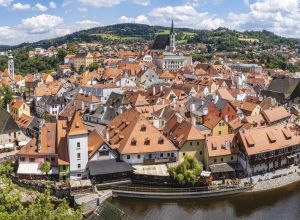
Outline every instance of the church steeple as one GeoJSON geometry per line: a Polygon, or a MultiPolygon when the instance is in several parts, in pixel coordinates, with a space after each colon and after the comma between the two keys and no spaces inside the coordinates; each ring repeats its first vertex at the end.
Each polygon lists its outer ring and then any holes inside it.
{"type": "Polygon", "coordinates": [[[174,53],[175,53],[176,49],[176,40],[175,38],[176,34],[174,30],[174,22],[172,18],[171,30],[170,28],[169,42],[170,40],[169,44],[170,42],[169,46],[169,50],[174,53]]]}
{"type": "Polygon", "coordinates": [[[13,59],[12,52],[13,51],[9,50],[8,55],[8,72],[11,78],[13,79],[15,78],[14,67],[14,61],[13,59]]]}
{"type": "Polygon", "coordinates": [[[170,32],[170,34],[171,36],[174,32],[174,23],[172,18],[172,22],[170,32]]]}

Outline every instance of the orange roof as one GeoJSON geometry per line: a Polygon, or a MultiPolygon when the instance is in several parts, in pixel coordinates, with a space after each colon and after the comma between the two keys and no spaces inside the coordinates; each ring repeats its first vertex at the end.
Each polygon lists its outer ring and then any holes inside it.
{"type": "Polygon", "coordinates": [[[106,143],[102,137],[98,132],[96,128],[95,130],[94,130],[89,134],[88,139],[88,150],[89,158],[91,158],[96,152],[99,148],[100,147],[105,143],[106,143]]]}
{"type": "Polygon", "coordinates": [[[222,119],[222,118],[214,116],[210,116],[203,124],[204,126],[210,129],[213,129],[222,119]]]}
{"type": "Polygon", "coordinates": [[[281,106],[277,107],[268,109],[262,110],[262,114],[268,122],[269,123],[270,123],[285,119],[289,117],[290,117],[290,115],[287,111],[283,106],[281,106]]]}
{"type": "Polygon", "coordinates": [[[177,116],[175,114],[166,124],[164,130],[163,128],[163,133],[170,137],[176,143],[179,148],[181,148],[186,142],[187,141],[204,140],[204,137],[202,133],[194,126],[190,123],[185,120],[184,119],[181,123],[176,121],[177,116]]]}
{"type": "Polygon", "coordinates": [[[101,102],[97,97],[93,95],[89,95],[80,93],[78,93],[75,98],[75,100],[82,101],[86,103],[99,103],[101,102]]]}
{"type": "Polygon", "coordinates": [[[142,116],[142,114],[132,109],[129,110],[113,119],[109,125],[109,131],[110,142],[111,146],[117,149],[119,153],[124,154],[154,153],[159,152],[176,151],[177,149],[171,142],[154,127],[152,123],[142,116]]]}
{"type": "Polygon", "coordinates": [[[230,135],[225,135],[211,136],[207,137],[206,142],[206,144],[209,158],[210,157],[225,156],[234,154],[238,154],[239,152],[238,146],[236,145],[234,137],[236,135],[232,134],[228,134],[230,135]]]}
{"type": "Polygon", "coordinates": [[[56,127],[56,123],[45,123],[41,130],[40,135],[40,152],[38,152],[38,141],[35,137],[28,143],[23,147],[22,147],[18,153],[20,155],[28,155],[45,154],[47,155],[52,154],[56,154],[56,131],[57,133],[56,127]]]}
{"type": "Polygon", "coordinates": [[[73,135],[88,134],[88,131],[85,126],[80,116],[80,114],[78,110],[74,115],[73,118],[68,135],[71,136],[73,135]]]}
{"type": "Polygon", "coordinates": [[[289,124],[288,126],[282,125],[276,125],[268,127],[253,128],[248,130],[243,130],[239,132],[239,136],[248,155],[252,155],[272,151],[293,146],[300,144],[300,136],[296,134],[293,130],[293,125],[289,124]]]}
{"type": "Polygon", "coordinates": [[[34,118],[25,114],[21,114],[21,115],[16,121],[16,122],[19,126],[20,127],[27,128],[32,121],[33,119],[34,118]]]}
{"type": "Polygon", "coordinates": [[[10,106],[15,109],[18,109],[24,104],[26,103],[22,100],[18,99],[15,99],[11,101],[10,106]]]}
{"type": "Polygon", "coordinates": [[[67,131],[68,127],[67,122],[66,120],[58,120],[57,123],[57,146],[58,160],[58,164],[61,165],[68,165],[69,163],[69,158],[67,142],[67,131]]]}

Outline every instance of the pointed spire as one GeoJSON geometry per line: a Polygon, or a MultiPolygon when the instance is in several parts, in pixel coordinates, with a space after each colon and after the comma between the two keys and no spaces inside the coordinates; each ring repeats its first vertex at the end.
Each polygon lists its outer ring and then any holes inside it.
{"type": "Polygon", "coordinates": [[[172,18],[171,30],[170,28],[170,34],[173,34],[174,32],[174,23],[172,18]]]}

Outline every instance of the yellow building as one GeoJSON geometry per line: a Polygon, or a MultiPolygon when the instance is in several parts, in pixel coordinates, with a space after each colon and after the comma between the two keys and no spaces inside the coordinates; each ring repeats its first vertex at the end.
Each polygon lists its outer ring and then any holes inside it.
{"type": "Polygon", "coordinates": [[[221,135],[225,135],[229,134],[229,127],[228,123],[224,120],[218,117],[211,117],[205,121],[203,125],[209,129],[211,130],[211,134],[212,136],[221,135]]]}
{"type": "Polygon", "coordinates": [[[205,169],[211,171],[214,178],[218,179],[221,178],[233,178],[237,176],[238,169],[235,171],[234,169],[239,167],[238,164],[238,159],[239,151],[238,147],[236,143],[235,136],[234,134],[228,134],[230,135],[225,135],[213,136],[206,138],[206,145],[204,153],[204,161],[205,169]]]}
{"type": "Polygon", "coordinates": [[[203,161],[204,159],[204,155],[205,139],[204,137],[197,128],[190,123],[184,120],[182,122],[178,122],[176,119],[177,115],[174,115],[167,123],[163,130],[163,133],[167,135],[179,149],[179,151],[178,158],[181,163],[184,159],[184,157],[189,156],[197,158],[198,161],[203,161]]]}
{"type": "Polygon", "coordinates": [[[22,100],[13,100],[9,105],[9,111],[12,116],[15,120],[19,119],[19,117],[23,114],[30,116],[30,107],[22,100]]]}
{"type": "Polygon", "coordinates": [[[79,70],[81,66],[85,68],[89,66],[89,65],[93,63],[93,58],[92,54],[88,52],[89,53],[82,53],[76,54],[76,56],[72,59],[74,60],[74,64],[73,64],[76,71],[80,71],[79,70]]]}

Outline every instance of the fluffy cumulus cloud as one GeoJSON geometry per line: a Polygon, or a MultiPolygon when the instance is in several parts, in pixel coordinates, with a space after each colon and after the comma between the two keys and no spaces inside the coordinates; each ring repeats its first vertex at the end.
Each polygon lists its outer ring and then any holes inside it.
{"type": "Polygon", "coordinates": [[[0,26],[0,40],[9,40],[13,38],[17,35],[17,31],[14,29],[8,26],[0,26]]]}
{"type": "Polygon", "coordinates": [[[0,0],[0,6],[4,7],[8,7],[13,1],[14,0],[0,0]]]}
{"type": "Polygon", "coordinates": [[[299,0],[263,0],[259,1],[250,3],[249,1],[246,2],[250,12],[244,13],[229,13],[228,18],[231,21],[229,27],[242,30],[251,29],[266,29],[274,32],[277,34],[290,37],[299,37],[300,33],[300,22],[299,18],[300,14],[300,4],[299,0]]]}
{"type": "Polygon", "coordinates": [[[56,2],[52,1],[49,2],[49,7],[53,9],[57,7],[56,2]]]}
{"type": "Polygon", "coordinates": [[[123,16],[118,19],[119,22],[122,23],[134,23],[143,24],[147,24],[149,25],[150,23],[148,19],[145,15],[140,15],[136,17],[129,17],[123,16]]]}
{"type": "Polygon", "coordinates": [[[52,29],[63,23],[63,19],[61,17],[57,16],[50,15],[46,14],[43,14],[29,18],[23,19],[22,22],[22,27],[28,31],[29,33],[34,34],[50,32],[52,29]]]}
{"type": "Polygon", "coordinates": [[[84,3],[84,4],[93,6],[98,7],[112,7],[112,6],[120,4],[122,0],[79,0],[79,2],[84,3]]]}
{"type": "Polygon", "coordinates": [[[48,10],[49,9],[45,6],[39,3],[38,3],[34,6],[34,10],[35,8],[36,10],[44,12],[48,10]]]}
{"type": "Polygon", "coordinates": [[[144,6],[148,6],[150,4],[150,0],[132,0],[133,3],[144,6]]]}
{"type": "Polygon", "coordinates": [[[202,29],[214,29],[225,25],[224,20],[216,17],[217,16],[212,15],[207,12],[198,12],[194,6],[189,4],[184,5],[176,6],[175,7],[171,6],[156,8],[150,11],[148,15],[154,18],[154,24],[163,24],[168,25],[173,18],[176,23],[176,26],[181,27],[186,27],[202,29]]]}
{"type": "Polygon", "coordinates": [[[15,10],[29,10],[31,8],[30,4],[15,3],[14,5],[13,3],[12,9],[15,10]]]}

